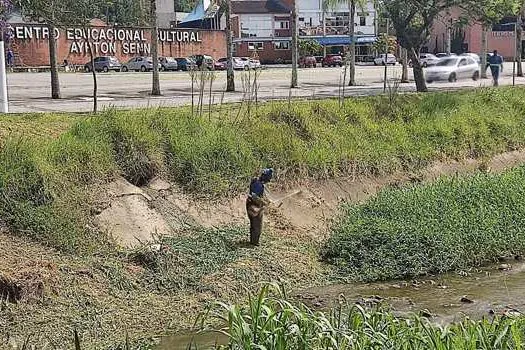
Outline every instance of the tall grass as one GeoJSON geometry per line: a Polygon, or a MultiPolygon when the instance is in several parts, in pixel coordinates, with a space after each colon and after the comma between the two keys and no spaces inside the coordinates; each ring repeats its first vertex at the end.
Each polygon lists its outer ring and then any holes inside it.
{"type": "Polygon", "coordinates": [[[336,265],[342,275],[357,279],[367,280],[386,279],[449,271],[491,262],[502,256],[525,254],[525,168],[521,167],[498,175],[479,174],[462,178],[442,179],[434,183],[384,191],[364,204],[345,206],[343,213],[324,249],[324,259],[336,265]]]}
{"type": "MultiPolygon", "coordinates": [[[[100,116],[79,118],[70,127],[59,119],[47,136],[28,139],[21,133],[0,132],[5,137],[0,140],[0,161],[6,164],[0,168],[0,190],[3,194],[0,213],[8,217],[8,224],[16,231],[33,235],[53,229],[44,227],[51,215],[65,224],[51,224],[60,228],[61,238],[46,237],[51,245],[72,248],[80,243],[78,232],[85,233],[93,188],[121,175],[134,184],[141,186],[160,175],[178,184],[184,189],[210,198],[232,194],[244,189],[248,180],[260,167],[271,166],[277,169],[278,182],[303,178],[325,178],[345,175],[376,174],[415,169],[437,159],[475,157],[487,157],[493,154],[525,145],[525,108],[522,102],[525,97],[525,90],[517,88],[423,95],[401,95],[391,102],[396,104],[385,109],[385,101],[379,97],[349,99],[341,106],[337,100],[261,104],[253,115],[246,115],[246,109],[241,109],[242,116],[225,112],[222,108],[209,117],[195,117],[188,108],[123,111],[108,110],[100,116]],[[57,132],[56,125],[65,125],[63,132],[57,132]],[[39,198],[27,198],[27,192],[39,198]],[[29,216],[42,219],[29,220],[29,216]]],[[[24,130],[24,125],[34,129],[39,118],[32,116],[14,122],[11,117],[0,123],[1,128],[14,124],[17,130],[24,130]]]]}
{"type": "Polygon", "coordinates": [[[376,308],[367,311],[362,306],[347,304],[343,297],[338,306],[326,312],[316,311],[301,303],[291,302],[279,286],[271,285],[262,287],[258,295],[249,295],[247,304],[233,305],[218,303],[204,315],[200,325],[205,327],[208,332],[210,328],[227,336],[229,344],[218,347],[222,349],[250,350],[255,349],[277,350],[300,349],[320,350],[325,349],[411,349],[415,350],[470,349],[522,349],[525,344],[523,336],[525,325],[525,319],[496,318],[492,320],[484,319],[477,321],[467,319],[459,323],[443,326],[434,325],[425,318],[415,315],[408,318],[398,318],[386,309],[376,308]],[[220,329],[205,326],[210,321],[225,325],[220,329]]]}

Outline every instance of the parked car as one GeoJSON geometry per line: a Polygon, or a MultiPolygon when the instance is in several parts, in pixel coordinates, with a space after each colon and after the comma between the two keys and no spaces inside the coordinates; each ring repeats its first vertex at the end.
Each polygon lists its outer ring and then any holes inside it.
{"type": "Polygon", "coordinates": [[[397,61],[396,57],[392,54],[387,54],[385,58],[385,54],[382,54],[380,55],[374,59],[374,65],[386,65],[386,64],[390,65],[394,65],[398,62],[397,61]]]}
{"type": "Polygon", "coordinates": [[[449,53],[451,54],[443,53],[436,53],[435,56],[439,58],[449,57],[454,56],[458,56],[454,53],[449,53]]]}
{"type": "Polygon", "coordinates": [[[303,68],[314,68],[317,66],[317,62],[315,57],[313,56],[304,56],[299,59],[299,66],[303,68]]]}
{"type": "Polygon", "coordinates": [[[176,59],[172,57],[161,57],[160,56],[159,61],[161,65],[161,70],[164,71],[177,71],[178,69],[178,64],[176,59]]]}
{"type": "MultiPolygon", "coordinates": [[[[436,64],[439,62],[439,58],[436,56],[432,54],[428,53],[421,53],[419,57],[420,59],[420,63],[423,67],[427,67],[432,66],[436,64]]],[[[410,67],[411,66],[411,62],[409,62],[410,67]]]]}
{"type": "MultiPolygon", "coordinates": [[[[120,71],[121,69],[121,64],[116,57],[108,56],[102,56],[94,58],[94,63],[95,71],[99,72],[120,71]]],[[[84,70],[90,73],[93,69],[92,67],[91,60],[84,65],[84,70]]]]}
{"type": "Polygon", "coordinates": [[[454,82],[458,79],[466,78],[470,78],[474,80],[478,80],[480,76],[480,69],[479,64],[471,57],[463,56],[449,57],[443,58],[435,65],[428,68],[425,73],[426,82],[431,83],[440,80],[447,80],[450,82],[454,82]]]}
{"type": "Polygon", "coordinates": [[[474,53],[464,53],[459,56],[465,56],[473,58],[479,65],[481,62],[480,56],[474,53]]]}
{"type": "Polygon", "coordinates": [[[204,69],[213,70],[214,68],[214,61],[212,57],[211,56],[199,54],[200,55],[195,55],[190,57],[195,64],[199,69],[204,69]]]}
{"type": "MultiPolygon", "coordinates": [[[[122,71],[126,72],[130,71],[134,71],[138,72],[139,71],[143,72],[150,71],[153,69],[153,62],[152,57],[149,57],[141,56],[139,57],[135,57],[130,59],[129,61],[122,65],[122,71]]],[[[159,62],[159,69],[161,69],[161,65],[159,62]]]]}
{"type": "Polygon", "coordinates": [[[226,70],[228,65],[228,59],[226,58],[219,58],[214,64],[214,69],[217,70],[226,70]]]}
{"type": "Polygon", "coordinates": [[[335,67],[337,66],[342,67],[343,65],[343,59],[341,55],[337,55],[336,54],[332,55],[326,55],[321,62],[323,68],[324,67],[335,67]]]}
{"type": "Polygon", "coordinates": [[[178,70],[187,71],[192,69],[195,67],[195,63],[191,58],[186,58],[180,57],[175,59],[177,62],[177,68],[178,70]]]}

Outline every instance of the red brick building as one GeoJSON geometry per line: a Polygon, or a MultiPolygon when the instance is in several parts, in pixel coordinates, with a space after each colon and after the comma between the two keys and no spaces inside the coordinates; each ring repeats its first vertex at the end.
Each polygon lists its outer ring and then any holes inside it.
{"type": "MultiPolygon", "coordinates": [[[[72,64],[85,64],[89,59],[88,44],[92,47],[95,56],[116,56],[122,63],[135,56],[150,55],[151,49],[150,29],[144,28],[121,28],[105,26],[92,26],[86,30],[79,28],[56,29],[57,41],[57,54],[59,63],[65,60],[72,64]]],[[[226,39],[224,31],[219,31],[178,28],[174,29],[159,29],[159,56],[186,57],[195,54],[205,54],[214,57],[222,57],[226,55],[226,39]]],[[[27,24],[12,24],[14,37],[11,47],[15,55],[15,66],[49,66],[49,51],[48,47],[49,29],[45,26],[37,24],[27,24]]]]}

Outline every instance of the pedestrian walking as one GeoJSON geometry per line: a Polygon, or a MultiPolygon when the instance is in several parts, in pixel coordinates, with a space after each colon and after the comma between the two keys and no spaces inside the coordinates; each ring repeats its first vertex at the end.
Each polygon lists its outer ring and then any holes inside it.
{"type": "Polygon", "coordinates": [[[6,55],[7,65],[9,68],[13,67],[14,61],[14,53],[11,48],[8,48],[6,55]]]}
{"type": "Polygon", "coordinates": [[[499,84],[499,75],[503,68],[503,58],[499,55],[497,50],[494,50],[493,55],[489,57],[488,62],[490,67],[493,80],[493,86],[498,86],[499,84]]]}
{"type": "Polygon", "coordinates": [[[246,202],[246,208],[249,220],[250,220],[250,243],[255,246],[259,246],[259,239],[262,231],[264,210],[268,203],[268,201],[265,197],[265,184],[271,181],[273,174],[273,168],[267,168],[262,171],[260,176],[252,179],[250,184],[248,196],[246,202]]]}

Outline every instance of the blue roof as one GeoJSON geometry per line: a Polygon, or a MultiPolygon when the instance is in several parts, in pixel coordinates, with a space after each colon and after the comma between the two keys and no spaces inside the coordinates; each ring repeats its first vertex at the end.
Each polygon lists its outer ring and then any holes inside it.
{"type": "MultiPolygon", "coordinates": [[[[325,46],[342,46],[350,44],[350,36],[327,36],[325,37],[312,37],[317,41],[318,41],[320,45],[325,46]]],[[[356,45],[357,44],[373,43],[378,39],[374,36],[355,36],[356,45]]]]}

